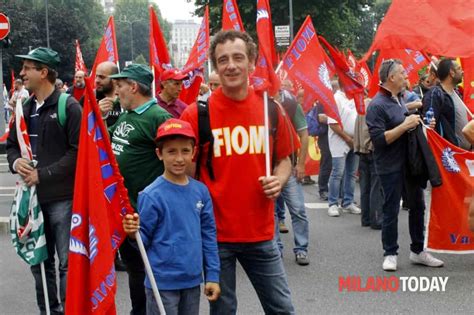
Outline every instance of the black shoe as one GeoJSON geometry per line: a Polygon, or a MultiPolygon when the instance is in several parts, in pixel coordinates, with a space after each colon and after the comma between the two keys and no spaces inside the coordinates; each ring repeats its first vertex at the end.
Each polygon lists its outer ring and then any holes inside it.
{"type": "Polygon", "coordinates": [[[302,181],[302,185],[312,185],[316,183],[314,180],[313,180],[308,176],[306,177],[304,177],[302,181]]]}
{"type": "Polygon", "coordinates": [[[116,272],[117,271],[125,271],[127,270],[126,267],[125,263],[120,259],[121,258],[116,257],[114,263],[116,272]]]}
{"type": "Polygon", "coordinates": [[[371,226],[370,223],[361,223],[362,228],[363,227],[367,227],[371,226]]]}
{"type": "Polygon", "coordinates": [[[376,225],[371,225],[371,227],[370,225],[371,229],[377,230],[381,230],[382,226],[380,225],[374,224],[376,225]]]}
{"type": "Polygon", "coordinates": [[[326,192],[320,192],[320,200],[324,201],[328,201],[328,193],[326,192]]]}

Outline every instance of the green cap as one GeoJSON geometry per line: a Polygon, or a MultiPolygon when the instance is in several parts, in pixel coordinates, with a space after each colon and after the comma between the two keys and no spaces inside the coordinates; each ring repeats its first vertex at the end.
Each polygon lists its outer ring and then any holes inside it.
{"type": "Polygon", "coordinates": [[[30,51],[27,55],[16,55],[16,57],[28,60],[31,60],[39,62],[48,66],[53,69],[57,67],[60,63],[60,59],[59,54],[55,51],[51,49],[43,47],[39,47],[30,51]]]}
{"type": "Polygon", "coordinates": [[[147,86],[151,86],[153,79],[153,75],[150,69],[146,66],[139,64],[131,64],[123,69],[120,73],[109,76],[109,78],[114,79],[119,79],[126,78],[134,80],[143,84],[147,86]]]}

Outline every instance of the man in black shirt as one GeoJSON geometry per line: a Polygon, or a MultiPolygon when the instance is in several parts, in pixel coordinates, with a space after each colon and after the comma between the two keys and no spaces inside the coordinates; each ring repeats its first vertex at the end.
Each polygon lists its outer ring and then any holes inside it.
{"type": "Polygon", "coordinates": [[[106,116],[103,117],[108,127],[114,125],[122,111],[120,105],[120,103],[116,95],[114,83],[108,76],[118,73],[118,68],[116,64],[109,61],[98,64],[96,71],[95,83],[96,87],[96,97],[98,101],[99,106],[103,112],[107,112],[106,116]]]}

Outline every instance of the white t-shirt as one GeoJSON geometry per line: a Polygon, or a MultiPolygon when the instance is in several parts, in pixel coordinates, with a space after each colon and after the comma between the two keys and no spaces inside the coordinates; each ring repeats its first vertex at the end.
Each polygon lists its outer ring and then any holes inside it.
{"type": "MultiPolygon", "coordinates": [[[[353,100],[349,100],[344,93],[339,89],[334,95],[335,99],[341,119],[342,127],[344,131],[348,134],[353,137],[354,136],[355,124],[357,116],[357,112],[355,108],[355,104],[353,100]]],[[[331,153],[332,157],[342,157],[350,151],[350,148],[342,138],[329,128],[328,131],[328,136],[329,146],[331,153]]],[[[337,121],[329,117],[328,118],[328,124],[337,124],[337,121]]]]}

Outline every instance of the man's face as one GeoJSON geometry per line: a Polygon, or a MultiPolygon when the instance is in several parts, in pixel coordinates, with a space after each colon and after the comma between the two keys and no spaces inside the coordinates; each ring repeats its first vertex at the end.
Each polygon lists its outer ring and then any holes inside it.
{"type": "Polygon", "coordinates": [[[74,78],[75,82],[75,86],[81,88],[85,86],[85,82],[84,79],[85,75],[84,72],[80,71],[77,71],[74,78]]]}
{"type": "Polygon", "coordinates": [[[20,89],[21,91],[22,84],[18,82],[15,82],[14,85],[15,90],[19,91],[20,89]]]}
{"type": "Polygon", "coordinates": [[[406,89],[407,84],[408,76],[403,66],[399,64],[395,64],[395,69],[391,76],[391,79],[394,85],[394,86],[398,92],[401,92],[406,89]]]}
{"type": "Polygon", "coordinates": [[[163,81],[162,84],[163,88],[161,92],[162,93],[172,100],[176,100],[178,97],[182,89],[182,81],[180,80],[174,80],[170,79],[170,80],[163,81]]]}
{"type": "Polygon", "coordinates": [[[192,163],[194,152],[194,148],[192,139],[180,137],[172,140],[167,140],[164,144],[162,150],[157,149],[156,152],[160,160],[162,160],[167,173],[175,177],[185,176],[187,167],[192,163]]]}
{"type": "Polygon", "coordinates": [[[219,77],[217,74],[214,73],[209,76],[209,80],[208,84],[211,91],[213,91],[219,87],[220,86],[220,82],[219,77]]]}
{"type": "Polygon", "coordinates": [[[451,70],[451,74],[453,79],[453,83],[456,85],[462,82],[463,76],[463,71],[461,67],[458,62],[453,61],[453,66],[451,70]]]}
{"type": "Polygon", "coordinates": [[[41,82],[43,75],[45,78],[47,74],[47,70],[38,68],[36,67],[35,63],[29,60],[24,60],[22,69],[20,73],[20,77],[21,76],[26,89],[30,91],[36,91],[36,89],[40,87],[41,82]],[[42,73],[45,72],[45,74],[42,73]]]}
{"type": "Polygon", "coordinates": [[[218,44],[215,49],[216,67],[217,67],[216,71],[219,76],[223,89],[231,90],[246,89],[248,85],[248,80],[249,74],[253,66],[253,60],[249,60],[245,43],[242,39],[238,38],[233,41],[228,40],[222,44],[218,44]]]}
{"type": "Polygon", "coordinates": [[[114,84],[113,80],[108,77],[112,74],[104,68],[106,67],[99,67],[101,66],[97,67],[95,80],[96,90],[104,94],[108,94],[114,90],[114,84]]]}
{"type": "Polygon", "coordinates": [[[120,99],[120,103],[121,107],[125,110],[129,110],[130,109],[132,105],[133,95],[133,85],[135,85],[130,83],[125,79],[120,79],[116,80],[116,88],[117,86],[116,92],[117,94],[120,99]]]}

